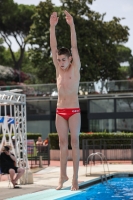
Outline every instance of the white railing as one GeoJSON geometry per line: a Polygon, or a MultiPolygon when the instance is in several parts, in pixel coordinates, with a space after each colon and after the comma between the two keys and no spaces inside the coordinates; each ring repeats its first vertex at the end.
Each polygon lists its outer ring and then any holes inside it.
{"type": "MultiPolygon", "coordinates": [[[[118,93],[128,93],[133,92],[133,80],[129,80],[111,81],[106,80],[104,81],[100,81],[100,80],[97,82],[80,82],[79,87],[79,92],[78,94],[82,96],[82,95],[97,94],[101,94],[118,93]]],[[[45,97],[50,96],[58,96],[56,84],[32,84],[30,85],[22,85],[4,86],[0,86],[0,90],[3,91],[8,90],[6,91],[17,89],[22,90],[21,94],[22,93],[25,94],[28,96],[41,96],[45,97]]]]}

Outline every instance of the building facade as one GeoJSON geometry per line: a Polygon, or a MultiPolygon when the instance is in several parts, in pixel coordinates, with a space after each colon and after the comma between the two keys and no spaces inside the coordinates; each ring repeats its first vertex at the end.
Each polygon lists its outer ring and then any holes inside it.
{"type": "MultiPolygon", "coordinates": [[[[129,80],[113,81],[96,82],[81,82],[79,86],[79,100],[81,111],[81,132],[117,132],[133,132],[133,81],[129,80]]],[[[33,85],[1,86],[1,90],[6,90],[16,92],[20,92],[27,95],[26,96],[27,120],[27,132],[34,133],[41,133],[43,138],[46,138],[49,133],[56,133],[55,121],[55,117],[57,98],[58,94],[57,91],[56,84],[41,84],[37,85],[33,85]]]]}
{"type": "MultiPolygon", "coordinates": [[[[115,95],[95,95],[85,96],[79,97],[79,101],[81,110],[81,132],[133,132],[133,96],[132,94],[124,95],[119,95],[113,94],[115,95]]],[[[40,97],[28,98],[27,96],[27,132],[41,133],[43,138],[45,138],[48,134],[49,133],[54,133],[56,132],[55,121],[55,116],[57,99],[56,97],[52,98],[46,98],[40,97]]]]}

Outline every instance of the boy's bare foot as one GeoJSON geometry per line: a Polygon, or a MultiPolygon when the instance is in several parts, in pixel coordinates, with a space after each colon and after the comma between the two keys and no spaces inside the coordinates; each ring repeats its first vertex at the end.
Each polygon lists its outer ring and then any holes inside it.
{"type": "Polygon", "coordinates": [[[72,182],[71,190],[74,191],[78,190],[79,188],[78,184],[78,180],[77,179],[73,179],[72,182]]]}
{"type": "Polygon", "coordinates": [[[56,189],[56,190],[60,190],[63,186],[63,183],[67,181],[68,179],[67,175],[66,177],[61,177],[59,180],[59,184],[57,188],[56,189]]]}

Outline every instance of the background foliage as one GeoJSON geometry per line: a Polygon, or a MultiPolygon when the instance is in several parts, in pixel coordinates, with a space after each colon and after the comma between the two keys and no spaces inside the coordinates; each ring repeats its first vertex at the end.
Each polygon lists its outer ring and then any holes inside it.
{"type": "MultiPolygon", "coordinates": [[[[85,139],[89,139],[89,143],[87,144],[92,145],[92,141],[90,140],[98,140],[97,143],[98,144],[100,144],[100,139],[103,139],[108,140],[108,145],[111,144],[116,144],[116,140],[117,142],[117,144],[128,144],[130,139],[133,139],[133,133],[116,133],[118,134],[112,133],[81,133],[79,136],[79,146],[81,150],[82,148],[82,140],[85,139]],[[110,139],[110,143],[109,141],[110,139]]],[[[56,133],[50,133],[49,136],[50,144],[50,148],[53,149],[59,149],[59,141],[58,134],[56,133]]],[[[71,138],[69,133],[68,138],[68,148],[71,149],[71,138]]],[[[108,148],[108,147],[109,146],[105,147],[108,148]]]]}
{"type": "Polygon", "coordinates": [[[37,83],[56,83],[55,74],[55,69],[52,60],[49,39],[49,19],[52,12],[57,10],[59,18],[59,22],[56,28],[56,34],[58,43],[58,47],[65,46],[71,49],[70,38],[70,31],[69,27],[65,21],[65,17],[63,13],[64,10],[68,10],[73,16],[77,34],[78,46],[82,66],[81,69],[81,81],[93,81],[109,79],[118,80],[120,79],[133,78],[133,57],[130,49],[123,45],[128,41],[129,33],[129,27],[120,25],[122,19],[114,17],[111,21],[104,21],[105,14],[101,14],[90,9],[89,5],[93,3],[93,0],[61,0],[61,6],[57,7],[49,0],[40,3],[38,6],[18,4],[11,0],[0,0],[0,65],[12,67],[16,70],[23,71],[32,75],[27,80],[23,79],[20,75],[16,82],[37,83]],[[10,37],[13,37],[18,45],[19,49],[16,53],[13,50],[13,46],[10,37]],[[121,67],[121,63],[125,62],[128,62],[129,67],[125,68],[121,67]],[[7,44],[8,49],[3,46],[3,42],[7,44]],[[28,51],[26,48],[27,44],[31,46],[28,51]]]}
{"type": "Polygon", "coordinates": [[[70,49],[71,48],[70,39],[70,31],[68,26],[64,18],[63,10],[67,10],[71,13],[74,18],[76,28],[78,44],[79,52],[82,66],[81,71],[81,81],[95,81],[100,79],[104,80],[108,78],[113,80],[120,79],[120,62],[123,62],[120,52],[121,48],[118,48],[118,44],[124,43],[128,41],[128,27],[120,25],[121,19],[114,17],[111,21],[107,22],[104,21],[104,14],[102,15],[96,12],[90,10],[88,4],[92,3],[92,1],[83,0],[81,1],[62,0],[62,6],[58,8],[53,7],[51,1],[47,0],[45,3],[41,2],[36,9],[36,13],[33,17],[33,24],[30,31],[28,38],[33,47],[30,51],[30,57],[33,62],[38,69],[38,75],[43,82],[56,82],[55,77],[55,72],[51,57],[49,41],[49,17],[53,11],[58,11],[59,21],[56,28],[56,32],[58,47],[64,46],[70,49]]]}

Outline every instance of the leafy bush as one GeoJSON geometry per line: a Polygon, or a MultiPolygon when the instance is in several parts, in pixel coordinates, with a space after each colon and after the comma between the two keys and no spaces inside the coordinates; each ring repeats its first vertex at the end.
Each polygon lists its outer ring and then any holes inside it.
{"type": "Polygon", "coordinates": [[[40,135],[41,138],[43,136],[39,133],[27,133],[27,139],[34,139],[36,141],[40,135]]]}
{"type": "MultiPolygon", "coordinates": [[[[79,146],[81,150],[82,148],[82,140],[85,139],[89,139],[88,143],[90,146],[93,142],[93,140],[95,140],[95,144],[98,145],[99,145],[101,139],[104,140],[109,140],[106,143],[106,145],[112,144],[116,144],[116,140],[117,140],[117,144],[128,144],[130,139],[133,139],[133,133],[108,133],[105,132],[101,133],[80,133],[79,138],[79,146]]],[[[57,133],[50,133],[49,136],[50,144],[50,148],[53,149],[59,149],[59,138],[57,133]]],[[[69,133],[68,136],[68,149],[71,149],[71,137],[69,133]]]]}

